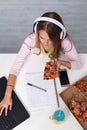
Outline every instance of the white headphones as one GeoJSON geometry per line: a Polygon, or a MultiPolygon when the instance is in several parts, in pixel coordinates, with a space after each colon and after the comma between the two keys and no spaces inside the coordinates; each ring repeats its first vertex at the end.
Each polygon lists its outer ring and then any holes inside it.
{"type": "Polygon", "coordinates": [[[58,21],[52,18],[46,17],[39,17],[34,21],[33,26],[35,33],[36,31],[38,22],[41,21],[47,21],[52,23],[56,25],[62,29],[62,30],[60,34],[60,39],[64,39],[66,35],[66,30],[63,24],[62,24],[58,21]]]}

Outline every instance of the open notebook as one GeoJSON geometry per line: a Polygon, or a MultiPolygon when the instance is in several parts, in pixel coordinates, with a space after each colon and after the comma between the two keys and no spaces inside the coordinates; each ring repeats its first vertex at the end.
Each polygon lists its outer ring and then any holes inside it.
{"type": "Polygon", "coordinates": [[[34,110],[41,110],[47,108],[45,109],[49,108],[53,108],[57,107],[57,102],[55,90],[54,84],[54,80],[43,80],[43,73],[41,72],[37,72],[39,73],[31,73],[25,74],[25,84],[26,88],[27,98],[29,109],[29,110],[33,111],[34,110]],[[36,85],[36,87],[34,86],[31,85],[36,85]],[[30,84],[30,85],[28,84],[29,82],[30,84]],[[39,89],[40,88],[42,89],[39,89]]]}

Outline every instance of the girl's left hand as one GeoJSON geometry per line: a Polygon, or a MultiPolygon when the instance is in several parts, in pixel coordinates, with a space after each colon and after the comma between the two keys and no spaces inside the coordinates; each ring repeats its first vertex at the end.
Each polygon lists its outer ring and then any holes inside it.
{"type": "Polygon", "coordinates": [[[59,59],[57,62],[58,71],[59,70],[61,65],[61,61],[59,59]]]}

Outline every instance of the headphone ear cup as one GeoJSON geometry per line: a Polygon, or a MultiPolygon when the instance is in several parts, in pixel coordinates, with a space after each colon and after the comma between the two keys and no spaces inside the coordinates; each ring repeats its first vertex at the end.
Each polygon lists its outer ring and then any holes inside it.
{"type": "Polygon", "coordinates": [[[35,23],[33,27],[33,30],[36,34],[37,28],[37,24],[39,23],[35,23]]]}
{"type": "Polygon", "coordinates": [[[60,34],[60,39],[64,39],[64,32],[62,30],[60,34]]]}

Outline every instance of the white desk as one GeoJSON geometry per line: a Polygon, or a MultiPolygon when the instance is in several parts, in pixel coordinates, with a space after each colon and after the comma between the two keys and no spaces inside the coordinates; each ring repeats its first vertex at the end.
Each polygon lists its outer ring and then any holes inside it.
{"type": "MultiPolygon", "coordinates": [[[[55,111],[55,107],[54,110],[46,110],[42,111],[30,112],[30,118],[25,121],[15,128],[13,129],[16,130],[20,130],[18,129],[25,130],[59,130],[71,130],[69,129],[76,130],[83,130],[83,129],[78,122],[74,117],[65,104],[61,98],[59,96],[60,105],[63,110],[64,110],[65,114],[66,117],[64,122],[61,124],[54,124],[50,118],[49,120],[49,116],[55,111]]],[[[43,70],[44,68],[44,57],[43,55],[35,56],[37,55],[32,55],[30,58],[29,56],[26,62],[22,68],[22,69],[17,79],[15,87],[15,90],[28,111],[29,111],[27,104],[26,97],[26,95],[24,83],[25,77],[25,73],[30,72],[39,72],[43,70]]],[[[0,54],[0,77],[4,75],[7,77],[9,73],[9,71],[12,65],[13,64],[17,54],[0,54]]],[[[87,74],[87,54],[80,54],[80,56],[82,60],[83,64],[83,68],[80,70],[68,70],[68,72],[71,85],[72,84],[87,74]]],[[[67,88],[65,88],[60,86],[59,82],[57,82],[58,87],[58,91],[59,93],[63,91],[63,90],[67,88]]],[[[59,80],[58,78],[57,81],[59,80]]]]}

